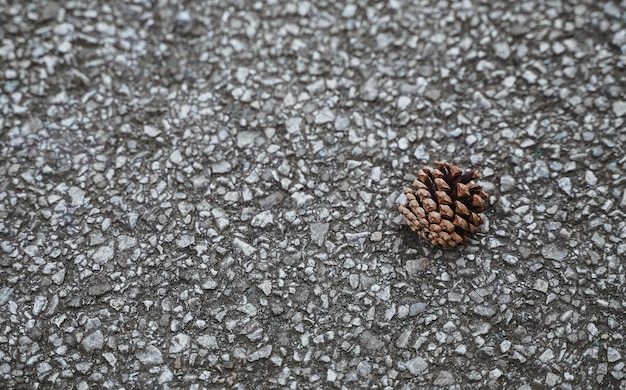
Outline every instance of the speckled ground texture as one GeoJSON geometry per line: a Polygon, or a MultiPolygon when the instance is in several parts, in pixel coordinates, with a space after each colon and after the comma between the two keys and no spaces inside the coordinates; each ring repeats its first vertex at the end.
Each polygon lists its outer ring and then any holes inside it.
{"type": "Polygon", "coordinates": [[[167,0],[30,2],[0,0],[0,387],[10,389],[413,389],[417,388],[560,389],[626,389],[626,269],[626,2],[498,1],[233,1],[177,2],[167,0]],[[482,231],[470,245],[445,251],[422,242],[402,224],[397,207],[416,170],[438,159],[483,172],[482,183],[491,196],[482,231]]]}

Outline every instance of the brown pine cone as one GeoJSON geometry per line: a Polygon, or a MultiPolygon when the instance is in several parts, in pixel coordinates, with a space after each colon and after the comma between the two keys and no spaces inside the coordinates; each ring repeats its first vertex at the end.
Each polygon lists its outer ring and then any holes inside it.
{"type": "Polygon", "coordinates": [[[404,188],[404,192],[407,202],[398,208],[409,227],[421,237],[436,245],[447,247],[454,247],[469,240],[483,220],[479,214],[484,210],[484,201],[489,197],[481,186],[472,182],[481,176],[477,170],[463,174],[459,168],[448,163],[434,162],[435,169],[425,167],[417,172],[417,176],[413,183],[413,188],[404,188]]]}

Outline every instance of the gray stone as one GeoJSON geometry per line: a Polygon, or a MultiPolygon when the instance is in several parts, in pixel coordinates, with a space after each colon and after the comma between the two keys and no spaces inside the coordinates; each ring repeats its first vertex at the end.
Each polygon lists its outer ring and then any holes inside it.
{"type": "Polygon", "coordinates": [[[195,243],[195,235],[183,234],[176,241],[176,246],[179,248],[186,248],[195,243]]]}
{"type": "Polygon", "coordinates": [[[236,144],[238,148],[244,148],[249,147],[254,144],[255,140],[261,135],[257,132],[253,131],[242,131],[237,134],[237,137],[236,144]]]}
{"type": "Polygon", "coordinates": [[[272,208],[282,203],[285,197],[285,195],[281,192],[275,192],[259,200],[259,206],[260,206],[262,210],[267,210],[272,208]]]}
{"type": "Polygon", "coordinates": [[[108,280],[104,279],[105,280],[98,280],[89,286],[88,290],[88,294],[94,296],[99,296],[104,294],[112,290],[112,288],[113,288],[111,284],[108,280]]]}
{"type": "Polygon", "coordinates": [[[154,138],[155,137],[159,136],[161,134],[161,130],[157,128],[150,125],[145,125],[144,128],[144,133],[150,137],[154,138]]]}
{"type": "Polygon", "coordinates": [[[380,337],[369,330],[365,330],[360,334],[359,338],[361,346],[366,349],[372,351],[377,351],[384,347],[385,343],[380,339],[380,337]]]}
{"type": "Polygon", "coordinates": [[[197,338],[197,343],[204,348],[211,350],[217,349],[218,347],[217,340],[215,336],[211,335],[202,335],[197,338]]]}
{"type": "Polygon", "coordinates": [[[626,101],[616,101],[612,103],[612,109],[615,115],[619,117],[624,116],[626,113],[626,101]]]}
{"type": "Polygon", "coordinates": [[[220,161],[213,164],[212,165],[212,171],[213,173],[222,174],[230,172],[232,169],[232,165],[230,162],[226,161],[220,161]]]}
{"type": "Polygon", "coordinates": [[[114,250],[112,247],[108,246],[101,246],[93,253],[92,258],[96,263],[101,264],[107,263],[109,261],[114,258],[114,250]]]}
{"type": "Polygon", "coordinates": [[[0,288],[0,306],[3,306],[9,299],[14,290],[13,288],[7,287],[4,287],[0,288]]]}
{"type": "Polygon", "coordinates": [[[104,342],[104,336],[102,330],[96,330],[96,331],[88,335],[82,340],[81,344],[84,350],[89,353],[95,350],[99,350],[103,348],[104,342]]]}
{"type": "Polygon", "coordinates": [[[303,121],[302,118],[296,117],[291,117],[293,118],[288,118],[285,123],[286,129],[289,134],[294,134],[299,133],[302,129],[302,125],[303,121]]]}
{"type": "Polygon", "coordinates": [[[496,309],[490,306],[480,305],[478,305],[473,307],[473,312],[483,317],[493,317],[496,313],[496,309]]]}
{"type": "Polygon", "coordinates": [[[500,177],[500,187],[502,192],[507,192],[515,188],[515,180],[512,176],[508,175],[503,175],[505,176],[500,177]]]}
{"type": "Polygon", "coordinates": [[[233,243],[236,247],[240,249],[245,256],[249,256],[253,255],[256,250],[255,247],[238,238],[233,239],[233,243]]]}
{"type": "Polygon", "coordinates": [[[508,59],[510,55],[510,48],[507,42],[506,41],[502,41],[494,44],[494,48],[496,56],[502,59],[508,59]]]}
{"type": "Polygon", "coordinates": [[[119,251],[123,251],[134,248],[137,244],[137,240],[135,237],[131,237],[126,235],[121,235],[117,237],[118,245],[118,249],[119,251]]]}
{"type": "Polygon", "coordinates": [[[147,345],[141,353],[137,354],[137,357],[140,361],[143,364],[151,366],[158,365],[163,363],[163,359],[161,351],[156,347],[152,345],[147,345]]]}
{"type": "Polygon", "coordinates": [[[356,4],[352,3],[350,3],[345,5],[343,10],[342,13],[342,17],[345,18],[352,18],[354,17],[356,13],[358,8],[356,4]]]}
{"type": "Polygon", "coordinates": [[[327,107],[323,107],[315,116],[315,123],[318,124],[324,124],[334,122],[335,118],[335,114],[327,107]]]}
{"type": "Polygon", "coordinates": [[[378,97],[379,89],[378,81],[374,76],[365,81],[365,82],[361,87],[360,91],[362,99],[366,101],[374,101],[378,97]]]}
{"type": "Polygon", "coordinates": [[[541,251],[542,256],[548,259],[555,260],[562,260],[568,256],[569,250],[560,248],[555,244],[549,244],[544,247],[541,251]]]}
{"type": "Polygon", "coordinates": [[[595,174],[590,170],[586,170],[584,178],[585,178],[585,182],[590,186],[596,186],[598,182],[598,180],[595,174]]]}
{"type": "Polygon", "coordinates": [[[445,371],[440,371],[434,381],[433,384],[437,386],[448,386],[453,384],[457,381],[456,380],[452,372],[443,370],[445,371]]]}
{"type": "Polygon", "coordinates": [[[427,305],[427,304],[422,302],[418,302],[410,305],[409,310],[409,316],[414,316],[421,313],[426,309],[427,305]]]}
{"type": "Polygon", "coordinates": [[[258,214],[252,219],[251,224],[253,227],[264,228],[269,225],[274,223],[274,221],[273,214],[268,210],[267,210],[258,214]]]}
{"type": "Polygon", "coordinates": [[[412,375],[420,375],[424,373],[428,368],[428,363],[422,358],[418,356],[406,362],[405,365],[409,371],[412,375]]]}
{"type": "Polygon", "coordinates": [[[612,347],[608,347],[607,350],[607,359],[609,363],[613,363],[621,359],[621,355],[619,351],[616,349],[612,347]]]}
{"type": "Polygon", "coordinates": [[[253,362],[262,359],[266,359],[271,355],[272,349],[273,349],[271,345],[266,345],[255,351],[247,356],[247,360],[251,362],[253,362]]]}
{"type": "Polygon", "coordinates": [[[557,180],[557,183],[559,187],[562,191],[568,195],[571,195],[572,186],[570,177],[562,177],[557,180]]]}
{"type": "Polygon", "coordinates": [[[170,155],[169,159],[173,164],[177,165],[181,164],[184,160],[184,159],[180,150],[176,149],[170,155]]]}
{"type": "Polygon", "coordinates": [[[172,354],[180,353],[184,351],[189,348],[190,338],[187,334],[179,333],[172,338],[170,342],[169,353],[172,354]]]}
{"type": "Polygon", "coordinates": [[[329,229],[329,223],[311,223],[310,228],[311,240],[317,244],[318,246],[322,246],[324,242],[327,233],[329,229]]]}

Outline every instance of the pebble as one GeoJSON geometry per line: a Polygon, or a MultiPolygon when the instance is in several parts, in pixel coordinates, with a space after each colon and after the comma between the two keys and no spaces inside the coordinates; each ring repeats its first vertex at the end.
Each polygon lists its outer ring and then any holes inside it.
{"type": "Polygon", "coordinates": [[[142,352],[138,353],[137,357],[141,363],[150,366],[159,365],[163,363],[163,359],[161,351],[156,347],[152,345],[147,345],[142,352]]]}
{"type": "Polygon", "coordinates": [[[619,351],[616,349],[612,347],[608,347],[607,350],[607,359],[609,363],[613,363],[621,359],[621,355],[619,351]]]}
{"type": "Polygon", "coordinates": [[[287,119],[286,124],[286,128],[287,132],[291,134],[295,134],[301,132],[302,128],[302,122],[303,124],[302,118],[296,117],[292,118],[287,119]]]}
{"type": "Polygon", "coordinates": [[[189,348],[190,338],[187,334],[179,333],[172,338],[170,342],[169,353],[174,354],[180,353],[184,351],[189,348]]]}
{"type": "Polygon", "coordinates": [[[500,177],[500,188],[502,192],[508,192],[515,188],[515,180],[512,176],[508,175],[504,175],[500,177]]]}
{"type": "Polygon", "coordinates": [[[342,17],[345,18],[353,18],[356,14],[358,8],[356,4],[352,3],[349,3],[344,6],[342,13],[342,17]]]}
{"type": "Polygon", "coordinates": [[[412,375],[420,375],[424,373],[428,368],[428,363],[422,358],[419,356],[407,361],[405,364],[406,367],[412,375]]]}
{"type": "Polygon", "coordinates": [[[153,126],[149,125],[145,125],[144,128],[144,133],[150,137],[154,138],[160,135],[161,134],[161,130],[153,126]]]}
{"type": "Polygon", "coordinates": [[[584,177],[585,181],[588,185],[593,187],[597,185],[598,181],[598,180],[595,174],[590,170],[586,170],[585,175],[584,177]]]}
{"type": "Polygon", "coordinates": [[[557,180],[557,182],[559,187],[565,194],[570,195],[571,195],[572,186],[570,177],[562,177],[557,180]]]}
{"type": "Polygon", "coordinates": [[[310,226],[310,230],[311,240],[317,244],[318,246],[322,246],[330,226],[330,223],[312,223],[310,226]]]}
{"type": "Polygon", "coordinates": [[[266,210],[254,216],[251,222],[251,226],[260,228],[264,228],[269,225],[274,223],[274,221],[273,214],[268,210],[266,210]]]}
{"type": "Polygon", "coordinates": [[[103,264],[108,262],[113,259],[114,255],[114,250],[112,247],[108,246],[105,245],[100,247],[93,253],[92,258],[97,264],[103,264]]]}
{"type": "Polygon", "coordinates": [[[567,249],[563,249],[559,247],[555,244],[549,244],[542,248],[541,253],[544,258],[552,260],[563,260],[568,256],[569,252],[567,249]]]}
{"type": "Polygon", "coordinates": [[[533,289],[545,293],[547,293],[549,285],[550,284],[546,281],[541,279],[536,279],[534,285],[533,284],[533,289]]]}
{"type": "Polygon", "coordinates": [[[233,243],[237,248],[241,249],[242,253],[246,256],[251,256],[255,253],[256,249],[253,246],[238,238],[233,239],[233,243]]]}
{"type": "Polygon", "coordinates": [[[316,114],[315,119],[315,123],[318,124],[323,124],[330,123],[335,121],[335,115],[328,107],[324,107],[316,114]]]}
{"type": "Polygon", "coordinates": [[[88,335],[82,340],[81,344],[84,350],[89,353],[95,350],[99,350],[103,348],[104,342],[104,336],[102,330],[98,330],[88,335]]]}
{"type": "Polygon", "coordinates": [[[250,146],[254,144],[255,140],[261,135],[257,132],[253,131],[242,131],[237,134],[236,144],[238,148],[245,148],[250,146]]]}
{"type": "Polygon", "coordinates": [[[496,56],[500,58],[505,60],[509,58],[511,52],[508,43],[504,41],[493,44],[496,56]]]}
{"type": "Polygon", "coordinates": [[[398,109],[400,110],[404,110],[408,108],[411,103],[411,98],[407,96],[401,96],[397,99],[397,103],[396,104],[398,109]]]}
{"type": "Polygon", "coordinates": [[[360,91],[362,99],[366,101],[375,101],[378,96],[379,92],[379,88],[378,81],[375,77],[372,77],[365,81],[365,82],[361,87],[360,91]]]}
{"type": "Polygon", "coordinates": [[[231,163],[227,161],[221,161],[213,164],[212,163],[211,169],[213,173],[222,174],[230,172],[233,168],[231,163]]]}
{"type": "Polygon", "coordinates": [[[614,113],[617,117],[621,117],[625,115],[626,113],[626,101],[614,101],[612,104],[612,109],[614,113]]]}

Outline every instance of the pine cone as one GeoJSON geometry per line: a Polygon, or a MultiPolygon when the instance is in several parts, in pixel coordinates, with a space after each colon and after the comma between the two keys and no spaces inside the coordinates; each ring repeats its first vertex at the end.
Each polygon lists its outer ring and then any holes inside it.
{"type": "Polygon", "coordinates": [[[399,206],[398,210],[402,213],[403,218],[411,229],[421,237],[436,245],[447,247],[454,247],[469,240],[483,220],[478,214],[484,210],[484,201],[489,197],[480,185],[471,182],[481,176],[477,170],[463,174],[459,168],[448,163],[434,162],[435,169],[425,167],[417,172],[417,176],[413,183],[413,188],[403,188],[408,203],[399,206]]]}

